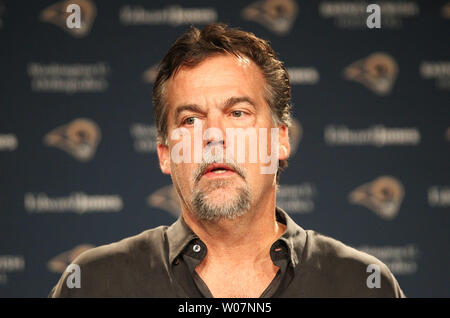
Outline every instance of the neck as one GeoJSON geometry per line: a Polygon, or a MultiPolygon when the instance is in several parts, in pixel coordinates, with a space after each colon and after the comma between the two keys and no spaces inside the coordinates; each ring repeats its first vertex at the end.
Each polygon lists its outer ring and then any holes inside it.
{"type": "Polygon", "coordinates": [[[284,225],[277,222],[275,212],[275,191],[261,200],[242,216],[234,219],[221,219],[214,221],[197,220],[190,212],[183,210],[183,216],[187,224],[199,237],[204,242],[208,248],[208,252],[207,257],[214,260],[230,262],[254,262],[267,258],[270,247],[283,233],[285,229],[284,225]]]}

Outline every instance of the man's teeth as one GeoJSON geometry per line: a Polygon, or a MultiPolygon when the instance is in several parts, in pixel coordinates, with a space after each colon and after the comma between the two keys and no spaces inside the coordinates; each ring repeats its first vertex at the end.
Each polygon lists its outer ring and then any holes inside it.
{"type": "Polygon", "coordinates": [[[211,172],[215,173],[219,173],[218,174],[226,172],[228,170],[222,169],[218,169],[211,172]]]}

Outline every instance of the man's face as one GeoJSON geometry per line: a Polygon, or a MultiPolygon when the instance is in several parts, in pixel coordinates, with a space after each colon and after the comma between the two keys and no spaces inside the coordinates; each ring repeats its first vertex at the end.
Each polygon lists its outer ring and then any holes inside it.
{"type": "Polygon", "coordinates": [[[275,189],[275,171],[271,174],[261,174],[261,167],[269,165],[261,162],[259,156],[260,128],[267,129],[266,140],[267,154],[270,155],[271,151],[279,151],[279,147],[285,147],[279,154],[279,159],[286,159],[289,154],[289,142],[286,126],[279,126],[278,148],[271,150],[271,128],[275,128],[271,115],[270,109],[264,97],[265,80],[261,71],[250,59],[221,54],[209,57],[193,68],[183,67],[168,82],[166,93],[168,108],[168,146],[158,145],[158,154],[162,171],[171,175],[173,183],[179,195],[183,206],[202,219],[211,220],[219,218],[231,218],[242,215],[250,209],[262,202],[269,192],[275,189]],[[245,162],[236,159],[241,150],[237,149],[238,142],[235,138],[233,155],[229,157],[224,156],[232,145],[227,140],[227,128],[253,129],[257,134],[257,149],[248,136],[245,137],[245,162]],[[183,155],[186,149],[179,150],[182,137],[172,140],[171,134],[181,129],[189,133],[190,139],[189,144],[191,153],[189,162],[177,162],[174,158],[176,154],[183,155]],[[217,161],[220,148],[224,155],[222,165],[217,161]],[[258,152],[256,163],[250,159],[251,152],[258,152]],[[195,131],[200,133],[200,143],[195,144],[195,131]],[[216,129],[216,133],[203,135],[207,129],[212,132],[211,128],[216,129]],[[200,153],[202,161],[195,160],[195,152],[200,153]],[[201,155],[206,151],[210,156],[201,155]]]}

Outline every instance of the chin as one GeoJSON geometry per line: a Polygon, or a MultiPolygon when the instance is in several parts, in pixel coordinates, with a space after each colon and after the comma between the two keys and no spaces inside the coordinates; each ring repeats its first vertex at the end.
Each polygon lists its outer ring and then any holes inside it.
{"type": "Polygon", "coordinates": [[[217,188],[213,190],[208,191],[204,191],[205,199],[206,200],[213,204],[218,204],[218,205],[227,203],[228,202],[236,199],[238,195],[238,191],[236,189],[229,187],[220,187],[222,188],[217,188]]]}

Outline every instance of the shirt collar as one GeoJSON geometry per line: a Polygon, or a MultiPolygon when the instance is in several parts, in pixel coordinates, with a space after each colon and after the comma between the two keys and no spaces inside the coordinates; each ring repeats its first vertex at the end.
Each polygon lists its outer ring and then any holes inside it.
{"type": "Polygon", "coordinates": [[[296,267],[299,263],[301,259],[306,242],[306,231],[294,222],[290,217],[282,208],[276,207],[277,216],[284,220],[283,224],[286,224],[286,228],[285,231],[279,240],[283,241],[288,247],[291,259],[291,266],[296,267]]]}
{"type": "Polygon", "coordinates": [[[198,237],[189,227],[186,223],[182,215],[167,229],[167,237],[169,248],[169,264],[172,264],[174,260],[181,252],[186,246],[189,242],[198,237]]]}
{"type": "MultiPolygon", "coordinates": [[[[298,225],[293,221],[285,211],[278,207],[276,207],[277,218],[280,218],[286,226],[285,231],[279,240],[283,241],[288,248],[290,255],[291,266],[295,267],[300,261],[306,241],[306,232],[298,225]]],[[[189,227],[186,223],[182,215],[167,229],[167,237],[169,248],[169,264],[172,264],[175,259],[190,242],[198,237],[189,227]]]]}

